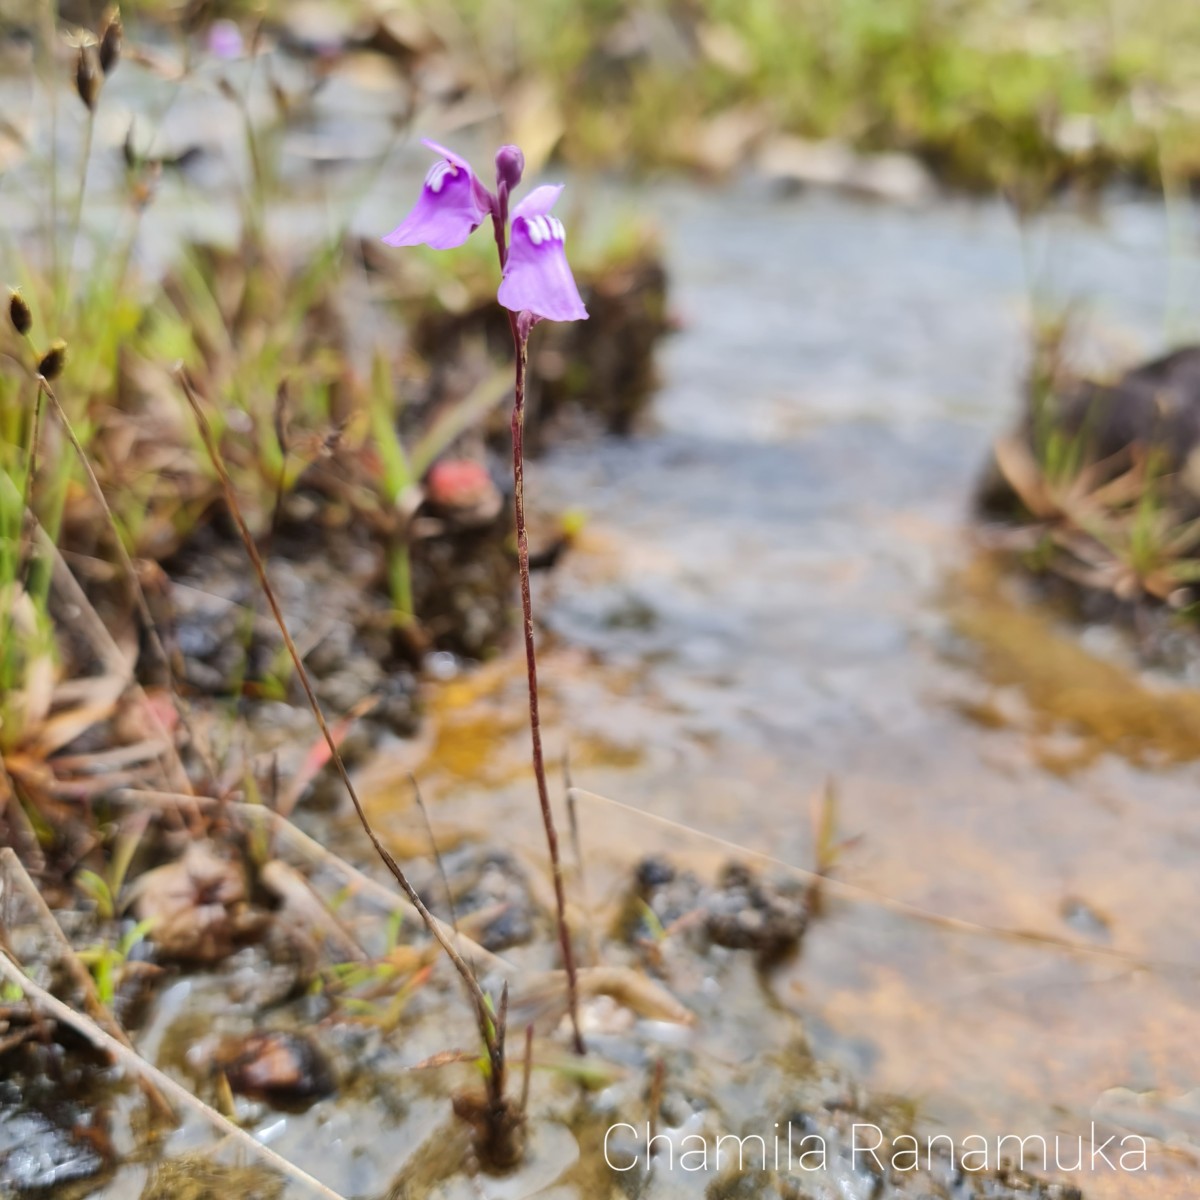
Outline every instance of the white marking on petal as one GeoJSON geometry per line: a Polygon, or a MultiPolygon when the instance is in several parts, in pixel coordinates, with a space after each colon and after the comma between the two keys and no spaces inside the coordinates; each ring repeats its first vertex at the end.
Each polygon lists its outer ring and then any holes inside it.
{"type": "Polygon", "coordinates": [[[526,218],[526,229],[530,242],[535,246],[540,245],[543,240],[545,235],[542,228],[540,217],[526,218]]]}
{"type": "Polygon", "coordinates": [[[555,217],[551,216],[547,218],[552,234],[558,242],[565,242],[565,230],[562,221],[555,217]]]}
{"type": "Polygon", "coordinates": [[[440,193],[447,178],[457,176],[457,167],[447,160],[441,160],[432,166],[426,176],[425,181],[426,186],[435,194],[440,193]]]}

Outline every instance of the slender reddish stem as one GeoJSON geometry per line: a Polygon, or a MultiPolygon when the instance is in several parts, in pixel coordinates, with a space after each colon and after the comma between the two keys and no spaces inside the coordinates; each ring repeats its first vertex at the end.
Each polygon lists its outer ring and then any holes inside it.
{"type": "MultiPolygon", "coordinates": [[[[516,527],[525,650],[526,654],[532,757],[542,818],[552,867],[556,905],[556,919],[568,994],[568,1007],[572,1026],[574,1051],[582,1056],[586,1052],[578,1018],[578,990],[576,968],[566,913],[565,894],[558,838],[549,799],[541,737],[535,643],[533,627],[528,544],[524,505],[524,462],[523,447],[524,413],[530,323],[521,320],[515,312],[507,311],[515,353],[515,393],[511,424],[516,527]]],[[[507,255],[508,192],[501,182],[493,215],[493,228],[500,264],[503,271],[507,255]]]]}
{"type": "Polygon", "coordinates": [[[541,737],[536,657],[532,612],[528,543],[524,504],[523,430],[528,350],[528,330],[521,327],[515,314],[509,313],[516,354],[515,396],[511,425],[517,545],[527,671],[532,757],[543,823],[552,865],[560,945],[567,983],[569,1012],[572,1024],[574,1050],[582,1056],[586,1051],[579,1024],[577,979],[572,945],[566,917],[565,893],[558,838],[549,799],[541,737]]]}

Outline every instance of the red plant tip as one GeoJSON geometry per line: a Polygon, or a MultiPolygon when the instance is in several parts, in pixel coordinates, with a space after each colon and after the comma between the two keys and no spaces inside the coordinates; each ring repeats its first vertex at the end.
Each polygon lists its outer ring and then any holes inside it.
{"type": "Polygon", "coordinates": [[[524,155],[516,145],[504,145],[497,152],[495,159],[497,178],[497,183],[506,186],[510,193],[520,184],[525,165],[524,155]]]}
{"type": "Polygon", "coordinates": [[[495,493],[495,486],[487,470],[479,463],[473,460],[462,459],[458,460],[446,460],[436,463],[427,474],[425,482],[426,499],[436,507],[450,509],[466,509],[476,507],[495,493]]]}

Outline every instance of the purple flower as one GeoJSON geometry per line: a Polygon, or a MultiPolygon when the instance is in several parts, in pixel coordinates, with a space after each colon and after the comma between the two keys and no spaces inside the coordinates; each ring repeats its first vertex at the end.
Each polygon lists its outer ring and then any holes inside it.
{"type": "Polygon", "coordinates": [[[383,239],[387,244],[398,247],[425,244],[435,249],[450,249],[462,244],[491,211],[491,196],[478,180],[466,160],[434,142],[424,139],[423,144],[443,156],[427,173],[421,195],[416,205],[399,226],[383,239]]]}
{"type": "Polygon", "coordinates": [[[236,59],[243,55],[245,47],[240,29],[232,20],[221,19],[214,22],[209,30],[207,42],[209,52],[218,58],[226,60],[236,59]]]}
{"type": "Polygon", "coordinates": [[[503,252],[502,279],[498,293],[499,304],[523,316],[527,326],[541,319],[564,321],[582,320],[588,317],[565,254],[563,222],[549,213],[563,189],[561,185],[546,185],[535,189],[512,210],[511,236],[505,228],[508,220],[508,193],[519,182],[525,162],[518,147],[503,146],[496,156],[497,192],[495,196],[482,185],[465,160],[430,140],[422,143],[444,157],[427,174],[420,199],[402,223],[382,240],[393,246],[425,244],[437,250],[460,246],[490,213],[495,225],[497,244],[503,252]]]}
{"type": "Polygon", "coordinates": [[[539,318],[560,321],[582,320],[588,317],[565,255],[565,231],[561,220],[548,214],[562,190],[562,185],[547,185],[535,189],[513,211],[511,242],[505,263],[498,298],[503,306],[515,312],[527,311],[539,318]]]}

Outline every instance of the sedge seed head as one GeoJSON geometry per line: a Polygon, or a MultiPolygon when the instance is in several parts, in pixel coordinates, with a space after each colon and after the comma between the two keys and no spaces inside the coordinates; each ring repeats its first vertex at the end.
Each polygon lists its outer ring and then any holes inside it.
{"type": "Polygon", "coordinates": [[[65,365],[67,356],[67,343],[61,339],[56,339],[38,362],[37,373],[46,381],[52,381],[60,376],[65,365]]]}
{"type": "Polygon", "coordinates": [[[10,293],[9,306],[9,315],[12,326],[21,337],[27,335],[32,327],[33,319],[31,309],[19,291],[12,289],[10,293]]]}
{"type": "Polygon", "coordinates": [[[95,49],[89,45],[82,45],[79,50],[77,59],[75,80],[77,93],[89,111],[94,113],[101,88],[103,77],[98,67],[95,49]]]}
{"type": "Polygon", "coordinates": [[[106,77],[112,73],[119,61],[123,42],[123,28],[119,12],[114,8],[100,37],[98,55],[101,72],[106,77]]]}

